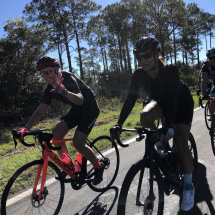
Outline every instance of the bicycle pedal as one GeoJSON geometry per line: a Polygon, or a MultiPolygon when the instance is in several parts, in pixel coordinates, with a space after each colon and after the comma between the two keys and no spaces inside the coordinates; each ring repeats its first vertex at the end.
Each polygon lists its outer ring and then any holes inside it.
{"type": "Polygon", "coordinates": [[[65,183],[72,183],[70,182],[75,181],[71,178],[68,178],[67,180],[65,177],[64,182],[65,183]]]}
{"type": "Polygon", "coordinates": [[[87,183],[91,183],[94,179],[85,179],[84,182],[87,183]]]}

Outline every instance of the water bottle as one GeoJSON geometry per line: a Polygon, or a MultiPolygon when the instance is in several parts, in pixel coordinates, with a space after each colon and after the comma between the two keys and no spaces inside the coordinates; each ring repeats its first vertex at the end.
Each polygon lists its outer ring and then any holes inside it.
{"type": "Polygon", "coordinates": [[[74,168],[74,166],[72,160],[64,153],[60,153],[60,159],[64,162],[72,169],[74,168]]]}
{"type": "Polygon", "coordinates": [[[76,154],[75,168],[75,172],[81,172],[82,160],[82,155],[80,154],[76,154]]]}

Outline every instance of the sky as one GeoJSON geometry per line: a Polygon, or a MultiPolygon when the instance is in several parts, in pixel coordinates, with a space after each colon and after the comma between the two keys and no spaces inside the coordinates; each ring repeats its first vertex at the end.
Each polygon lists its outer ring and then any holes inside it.
{"type": "MultiPolygon", "coordinates": [[[[16,18],[21,15],[22,17],[23,15],[22,11],[24,10],[26,4],[30,3],[32,1],[30,0],[0,0],[1,10],[0,15],[0,38],[4,37],[4,32],[3,25],[1,25],[6,19],[12,18],[16,18]]],[[[183,1],[187,4],[186,5],[190,3],[196,3],[200,9],[204,10],[204,11],[209,13],[214,14],[215,2],[215,0],[185,0],[183,1]]],[[[120,0],[93,0],[96,4],[102,5],[102,8],[110,4],[117,3],[115,2],[120,2],[120,0]]],[[[201,60],[205,59],[206,47],[205,41],[206,40],[202,39],[203,44],[200,53],[200,60],[201,60]]],[[[58,58],[58,54],[56,50],[55,52],[49,53],[47,54],[49,54],[57,58],[58,58]]],[[[213,39],[212,40],[212,47],[214,47],[215,45],[215,38],[213,39]]],[[[67,63],[66,53],[65,56],[63,55],[64,62],[67,63]]],[[[208,45],[207,49],[211,48],[210,47],[209,38],[207,40],[208,45]]],[[[72,67],[76,67],[75,63],[72,63],[72,67]]]]}

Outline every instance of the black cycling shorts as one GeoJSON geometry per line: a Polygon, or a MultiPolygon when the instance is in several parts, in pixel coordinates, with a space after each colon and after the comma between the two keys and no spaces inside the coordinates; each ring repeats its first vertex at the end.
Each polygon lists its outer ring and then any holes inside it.
{"type": "MultiPolygon", "coordinates": [[[[176,114],[174,122],[174,124],[185,124],[191,126],[192,124],[193,115],[194,107],[194,102],[192,96],[190,96],[188,97],[182,101],[179,102],[178,105],[176,114]]],[[[166,115],[166,111],[164,107],[165,107],[164,104],[162,104],[158,102],[159,107],[162,109],[163,115],[164,116],[166,115]]]]}
{"type": "Polygon", "coordinates": [[[92,99],[91,101],[77,108],[72,108],[65,113],[64,116],[61,117],[60,121],[62,121],[66,123],[70,129],[71,129],[77,126],[77,130],[78,130],[88,135],[91,131],[96,120],[100,112],[100,110],[97,102],[96,99],[92,99]]]}

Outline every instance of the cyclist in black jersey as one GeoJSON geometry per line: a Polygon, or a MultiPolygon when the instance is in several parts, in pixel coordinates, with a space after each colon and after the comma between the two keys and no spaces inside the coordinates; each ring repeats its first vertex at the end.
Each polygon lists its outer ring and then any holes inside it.
{"type": "MultiPolygon", "coordinates": [[[[209,61],[205,59],[206,60],[202,60],[201,63],[201,69],[199,73],[197,85],[197,95],[199,96],[201,91],[201,87],[202,73],[202,68],[204,64],[208,64],[209,61]]],[[[207,86],[208,84],[207,88],[210,88],[211,86],[211,84],[209,80],[208,82],[207,86]]]]}
{"type": "Polygon", "coordinates": [[[209,62],[202,67],[202,89],[203,99],[209,99],[210,101],[209,107],[209,111],[211,115],[212,116],[215,112],[215,100],[209,98],[211,97],[215,97],[215,86],[214,88],[215,82],[215,48],[209,48],[211,49],[207,50],[206,55],[209,61],[209,62]],[[211,83],[211,86],[209,94],[209,96],[207,92],[208,84],[209,83],[211,83]]]}
{"type": "MultiPolygon", "coordinates": [[[[100,112],[100,110],[95,97],[96,96],[92,89],[89,87],[76,76],[70,72],[60,71],[60,65],[57,59],[53,57],[49,56],[44,56],[38,60],[37,65],[37,69],[40,73],[42,77],[48,84],[46,89],[42,100],[39,106],[33,114],[31,118],[27,124],[23,129],[18,132],[23,135],[28,130],[34,126],[42,117],[46,112],[50,104],[53,97],[62,102],[71,106],[71,108],[57,123],[53,129],[53,140],[62,139],[67,134],[69,130],[77,126],[74,136],[73,141],[73,145],[77,151],[89,160],[93,164],[95,171],[94,185],[98,184],[102,181],[102,177],[104,169],[104,165],[98,161],[93,151],[85,143],[88,136],[100,112]]],[[[59,154],[64,153],[67,155],[69,155],[68,149],[64,141],[61,143],[55,144],[55,146],[61,146],[61,150],[58,151],[59,154]]],[[[63,171],[64,177],[67,176],[63,171]]]]}
{"type": "MultiPolygon", "coordinates": [[[[192,183],[192,175],[193,163],[191,154],[188,145],[188,139],[192,122],[194,103],[188,87],[179,77],[179,72],[177,66],[173,65],[166,65],[161,56],[160,55],[160,44],[156,39],[149,37],[143,37],[142,39],[138,40],[133,50],[133,52],[139,62],[140,67],[133,73],[127,98],[122,108],[118,122],[113,128],[119,133],[122,126],[134,106],[137,99],[141,85],[145,91],[146,95],[150,97],[153,100],[146,106],[142,109],[140,116],[141,125],[145,128],[157,129],[154,123],[155,120],[165,116],[164,132],[161,136],[160,140],[165,139],[165,142],[172,137],[176,146],[179,158],[181,162],[184,175],[184,179],[185,183],[182,203],[181,208],[186,211],[190,210],[194,204],[194,199],[195,189],[192,183]]],[[[155,139],[157,136],[155,133],[155,139]]]]}

